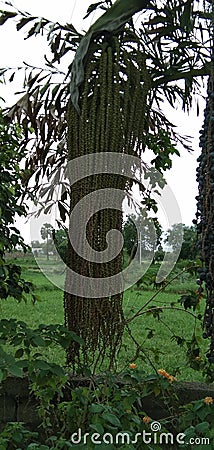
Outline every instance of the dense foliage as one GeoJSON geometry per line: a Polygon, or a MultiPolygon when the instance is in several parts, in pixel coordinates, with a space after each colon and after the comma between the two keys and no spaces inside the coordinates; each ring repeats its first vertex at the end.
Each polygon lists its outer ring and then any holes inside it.
{"type": "Polygon", "coordinates": [[[20,152],[19,150],[23,136],[21,129],[18,125],[8,123],[2,114],[2,110],[0,110],[0,145],[1,149],[0,156],[0,298],[5,299],[9,296],[13,296],[19,301],[24,298],[24,294],[31,292],[31,283],[25,282],[21,275],[21,268],[15,264],[10,264],[5,262],[5,253],[13,251],[18,245],[25,251],[27,251],[27,247],[24,242],[19,230],[14,225],[14,217],[16,214],[20,216],[26,216],[26,209],[21,200],[24,190],[21,183],[24,172],[20,168],[20,163],[23,159],[25,155],[24,151],[20,152]]]}
{"type": "MultiPolygon", "coordinates": [[[[172,448],[176,450],[181,448],[186,449],[203,448],[206,444],[206,450],[213,450],[213,435],[212,428],[214,413],[213,397],[208,396],[184,405],[180,405],[174,376],[161,369],[155,374],[147,376],[139,370],[135,364],[132,364],[118,377],[108,372],[97,378],[85,379],[85,386],[70,387],[69,379],[66,388],[62,390],[63,375],[58,373],[58,382],[55,386],[57,397],[53,398],[53,387],[57,377],[46,378],[41,385],[37,385],[36,395],[41,400],[40,413],[42,414],[44,430],[32,431],[25,428],[23,423],[9,423],[0,434],[0,442],[2,450],[16,450],[17,448],[25,450],[37,449],[42,450],[67,450],[72,448],[83,449],[95,450],[99,444],[100,449],[108,448],[110,450],[118,449],[147,450],[172,448]],[[157,420],[149,415],[152,399],[158,409],[162,404],[162,418],[157,420]],[[155,429],[157,423],[159,428],[155,429]]],[[[158,411],[153,408],[153,413],[157,418],[158,411]]],[[[45,369],[40,371],[45,373],[45,369]]]]}

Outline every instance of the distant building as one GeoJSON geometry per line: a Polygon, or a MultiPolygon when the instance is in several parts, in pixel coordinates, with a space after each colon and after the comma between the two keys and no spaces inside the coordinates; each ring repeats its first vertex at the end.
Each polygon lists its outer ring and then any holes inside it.
{"type": "Polygon", "coordinates": [[[32,248],[32,250],[33,255],[36,255],[34,256],[39,255],[43,255],[44,253],[44,251],[42,247],[36,247],[32,248]]]}

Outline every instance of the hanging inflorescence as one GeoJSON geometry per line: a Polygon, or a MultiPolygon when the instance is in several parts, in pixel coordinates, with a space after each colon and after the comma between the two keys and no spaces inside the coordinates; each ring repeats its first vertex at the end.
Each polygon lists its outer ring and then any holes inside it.
{"type": "Polygon", "coordinates": [[[206,283],[206,304],[204,316],[204,331],[203,338],[210,338],[210,346],[207,354],[208,362],[214,363],[214,64],[213,62],[211,74],[208,81],[207,102],[204,115],[204,122],[200,138],[200,146],[202,150],[201,154],[198,159],[199,165],[197,169],[197,178],[199,189],[199,195],[196,197],[197,201],[197,226],[198,234],[200,238],[199,243],[201,258],[203,264],[203,268],[199,269],[200,284],[206,283]]]}
{"type": "MultiPolygon", "coordinates": [[[[85,79],[80,91],[80,116],[70,101],[67,114],[68,128],[68,135],[67,140],[69,161],[77,157],[93,153],[110,152],[125,153],[139,155],[144,147],[144,129],[146,113],[146,104],[149,87],[149,80],[147,74],[144,56],[136,44],[127,50],[123,45],[121,37],[108,35],[94,43],[88,51],[85,67],[85,79]]],[[[108,350],[110,365],[114,359],[116,351],[120,345],[124,324],[122,306],[122,293],[105,298],[84,298],[81,294],[81,285],[79,297],[66,292],[64,297],[65,311],[65,320],[67,327],[85,340],[85,347],[81,350],[76,342],[68,350],[68,362],[73,364],[74,368],[76,363],[80,364],[82,355],[84,364],[92,363],[98,351],[102,360],[108,350]]],[[[98,251],[103,251],[106,247],[106,236],[109,230],[113,229],[122,230],[122,212],[114,209],[103,209],[92,216],[87,225],[87,239],[91,247],[98,251]]],[[[116,188],[124,191],[129,181],[123,176],[112,174],[96,174],[85,178],[72,187],[71,194],[71,211],[85,195],[103,188],[116,188]]],[[[68,258],[68,266],[85,277],[107,277],[120,272],[122,267],[122,252],[111,261],[100,264],[94,263],[81,259],[69,243],[68,258]]]]}

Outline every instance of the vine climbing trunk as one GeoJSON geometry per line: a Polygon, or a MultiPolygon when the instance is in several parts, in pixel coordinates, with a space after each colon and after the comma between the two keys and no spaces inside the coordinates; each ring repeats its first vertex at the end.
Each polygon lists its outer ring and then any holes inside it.
{"type": "MultiPolygon", "coordinates": [[[[79,104],[80,108],[80,115],[70,101],[68,105],[67,115],[68,131],[67,140],[69,164],[75,163],[77,158],[95,154],[103,155],[109,153],[139,155],[142,149],[143,141],[146,100],[148,92],[148,84],[143,79],[142,74],[145,63],[142,53],[135,48],[135,54],[136,64],[133,63],[133,54],[124,49],[121,37],[110,35],[97,42],[89,48],[86,61],[84,82],[81,87],[79,104]]],[[[72,271],[90,279],[105,279],[121,272],[123,259],[121,248],[116,257],[108,261],[102,260],[98,263],[89,257],[84,259],[78,251],[78,245],[82,243],[82,236],[70,226],[70,232],[76,243],[76,248],[69,242],[65,291],[64,298],[65,322],[68,328],[84,339],[85,345],[82,349],[76,342],[70,346],[67,356],[68,363],[72,364],[74,369],[82,363],[86,365],[102,362],[104,358],[108,353],[109,367],[111,367],[122,338],[124,326],[124,321],[122,305],[123,293],[120,289],[116,294],[111,295],[111,287],[108,295],[101,295],[94,297],[86,295],[80,280],[77,293],[71,278],[72,271]]],[[[110,230],[122,231],[122,206],[123,196],[121,196],[121,204],[114,207],[105,208],[108,195],[108,189],[118,190],[123,193],[131,182],[122,174],[115,174],[113,170],[106,173],[91,173],[82,177],[72,184],[70,196],[71,206],[71,216],[75,207],[79,209],[79,221],[83,220],[81,199],[87,198],[87,215],[89,219],[86,225],[86,240],[91,249],[101,253],[105,251],[107,244],[106,238],[110,230]],[[100,209],[94,212],[90,200],[94,193],[106,189],[100,209]]]]}

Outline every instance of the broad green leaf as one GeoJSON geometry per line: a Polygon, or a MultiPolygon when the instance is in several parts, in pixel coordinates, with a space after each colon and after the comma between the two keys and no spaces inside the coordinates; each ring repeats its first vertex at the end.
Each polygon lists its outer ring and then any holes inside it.
{"type": "Polygon", "coordinates": [[[32,337],[31,344],[35,347],[44,347],[46,344],[43,338],[40,337],[42,336],[36,335],[32,337]]]}
{"type": "Polygon", "coordinates": [[[17,350],[15,354],[15,358],[21,358],[23,356],[24,350],[21,348],[17,349],[17,350]]]}
{"type": "Polygon", "coordinates": [[[209,430],[209,423],[207,422],[202,422],[198,424],[197,424],[195,428],[197,432],[203,435],[204,435],[208,434],[209,430]]]}
{"type": "Polygon", "coordinates": [[[10,373],[17,377],[22,378],[23,375],[22,370],[23,369],[21,369],[16,365],[15,364],[13,365],[8,366],[8,368],[7,368],[10,373]]]}
{"type": "Polygon", "coordinates": [[[205,408],[200,409],[202,410],[197,411],[197,415],[201,421],[202,422],[206,419],[210,412],[209,409],[205,407],[205,408]]]}
{"type": "Polygon", "coordinates": [[[56,364],[52,363],[51,365],[50,363],[50,369],[53,374],[58,376],[61,377],[66,373],[64,372],[63,368],[56,364]]]}
{"type": "Polygon", "coordinates": [[[0,382],[3,380],[4,376],[4,372],[0,369],[0,382]]]}
{"type": "Polygon", "coordinates": [[[49,372],[50,368],[50,364],[43,360],[36,360],[34,363],[35,367],[41,370],[48,370],[49,372]]]}
{"type": "Polygon", "coordinates": [[[94,413],[98,413],[103,412],[104,407],[102,406],[104,405],[95,404],[91,404],[90,409],[89,407],[90,411],[90,412],[94,413]]]}
{"type": "Polygon", "coordinates": [[[98,422],[94,424],[90,424],[90,428],[93,430],[94,430],[101,435],[104,434],[104,429],[102,425],[100,425],[102,424],[98,422]]]}
{"type": "Polygon", "coordinates": [[[113,414],[110,413],[106,413],[102,415],[102,417],[104,420],[117,427],[121,427],[121,423],[119,419],[113,414]]]}

